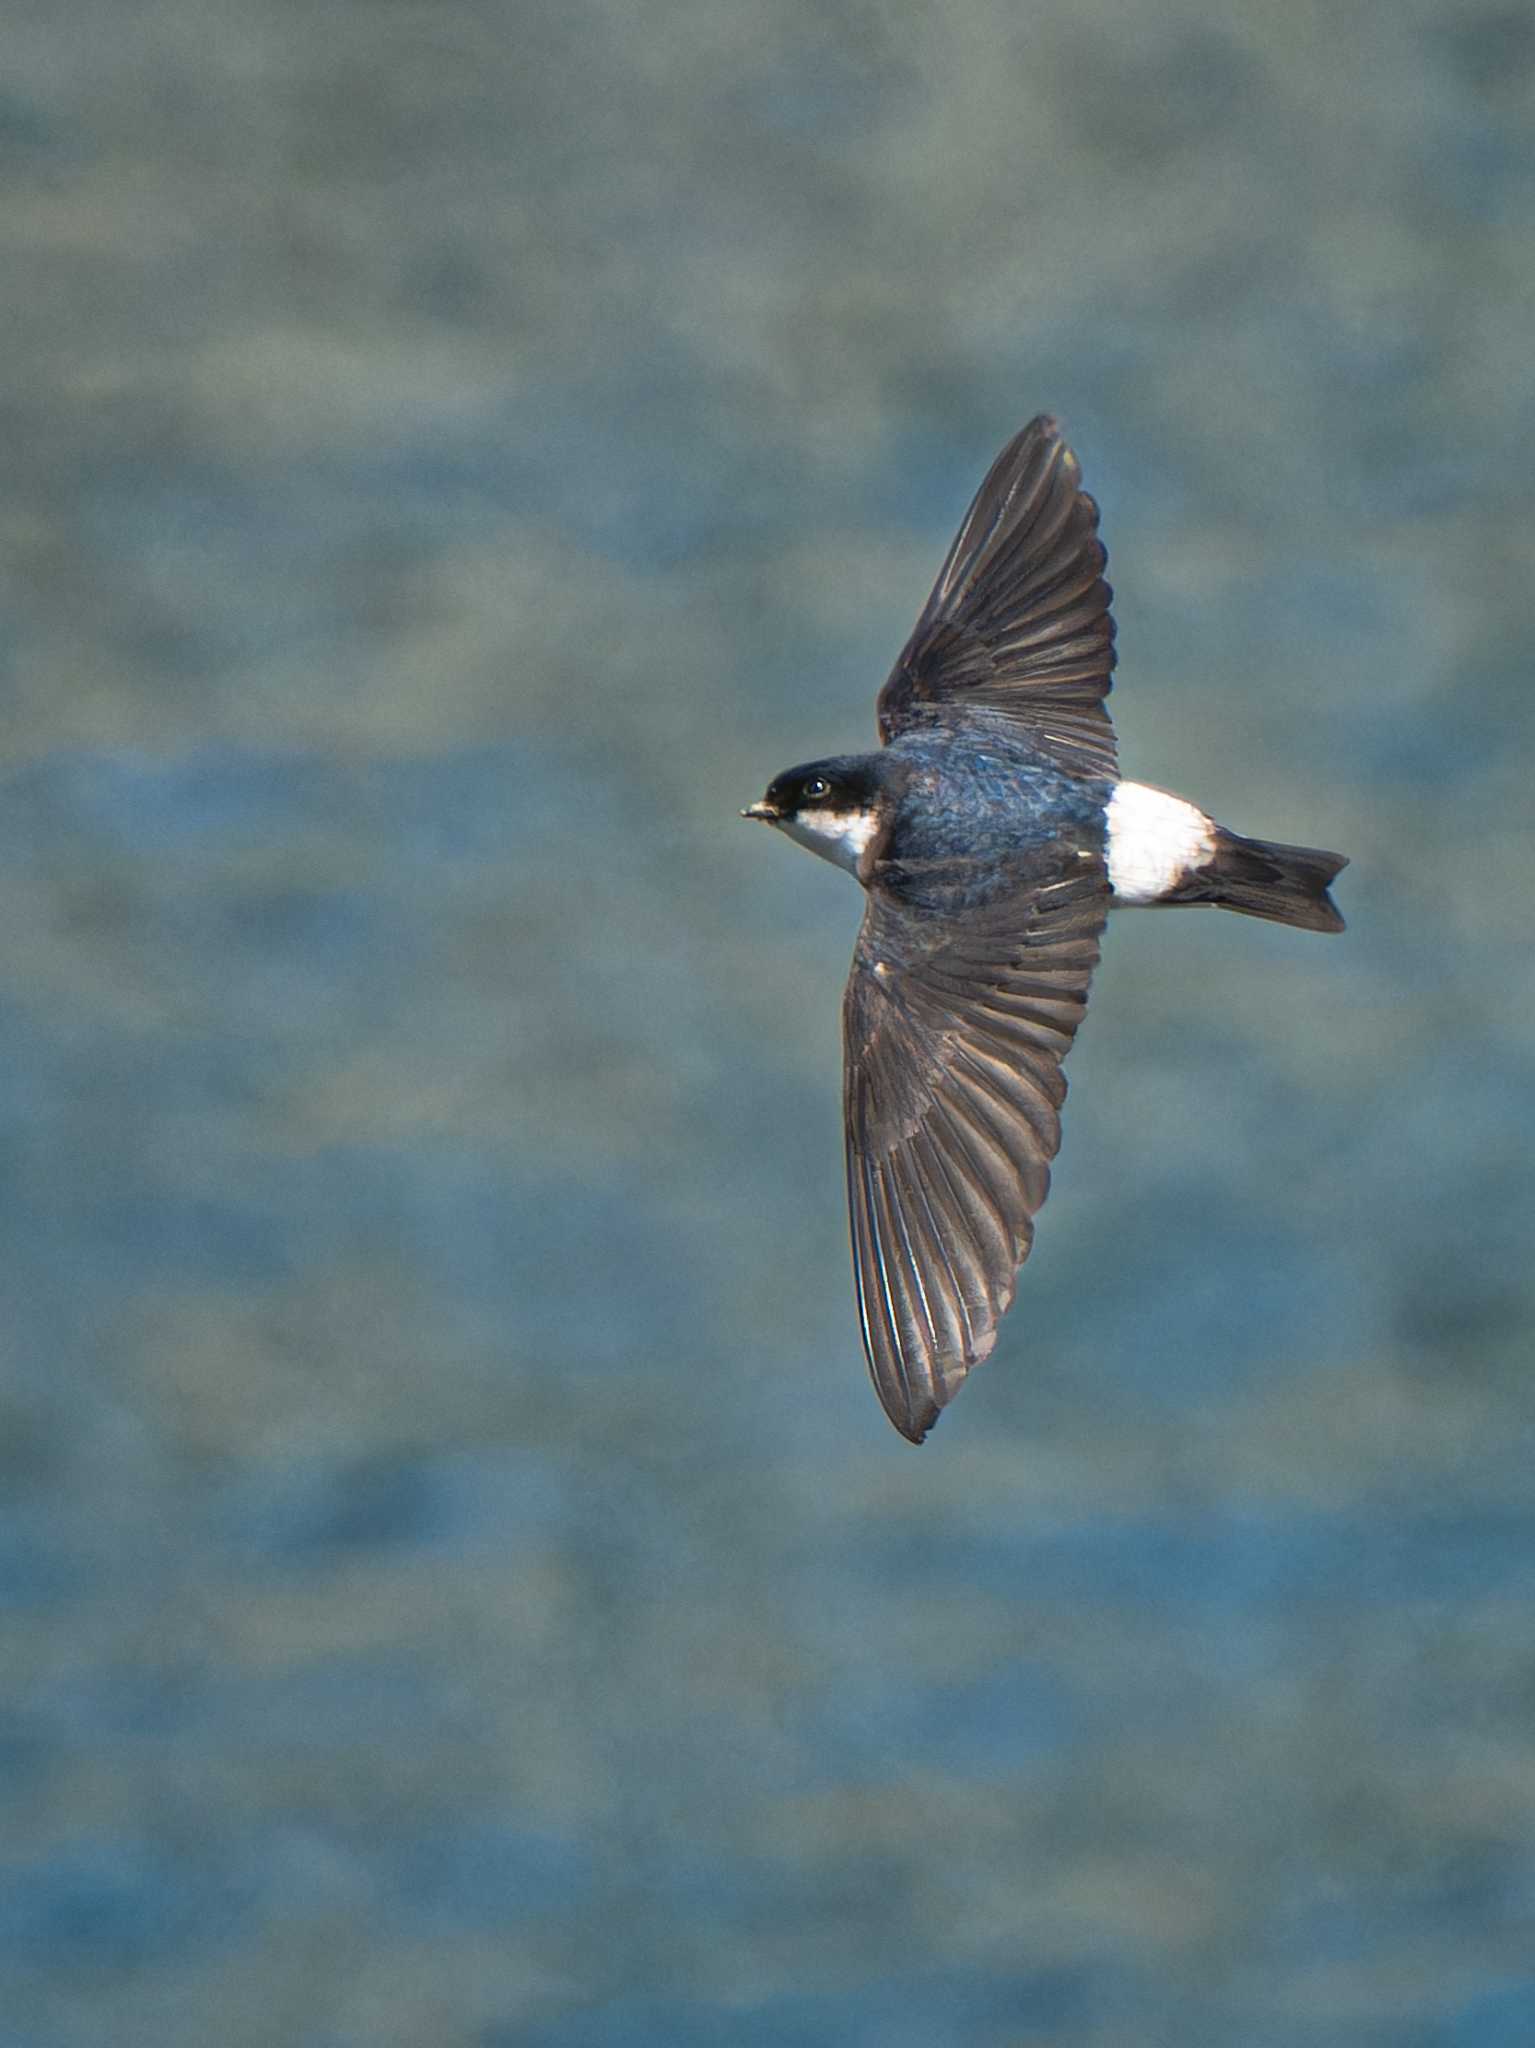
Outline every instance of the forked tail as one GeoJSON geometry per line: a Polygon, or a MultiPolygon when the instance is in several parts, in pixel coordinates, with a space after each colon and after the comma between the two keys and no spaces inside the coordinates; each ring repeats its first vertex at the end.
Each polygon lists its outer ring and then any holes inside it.
{"type": "Polygon", "coordinates": [[[1308,930],[1340,933],[1346,926],[1328,892],[1331,881],[1348,864],[1347,857],[1323,850],[1273,843],[1245,837],[1217,827],[1215,853],[1188,878],[1188,893],[1179,892],[1181,900],[1207,902],[1241,913],[1308,930]]]}

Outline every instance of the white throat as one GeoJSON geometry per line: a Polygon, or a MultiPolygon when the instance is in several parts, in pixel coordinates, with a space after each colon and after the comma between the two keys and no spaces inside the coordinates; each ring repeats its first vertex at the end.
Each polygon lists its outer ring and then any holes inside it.
{"type": "Polygon", "coordinates": [[[860,860],[877,828],[878,820],[874,810],[835,811],[828,809],[801,809],[796,818],[783,820],[779,827],[785,834],[821,857],[856,874],[860,860]]]}

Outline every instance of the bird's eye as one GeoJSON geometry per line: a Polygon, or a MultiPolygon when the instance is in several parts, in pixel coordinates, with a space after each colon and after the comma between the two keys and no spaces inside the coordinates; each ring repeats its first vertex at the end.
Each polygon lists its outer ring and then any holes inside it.
{"type": "Polygon", "coordinates": [[[807,779],[803,786],[803,796],[812,801],[824,798],[830,794],[830,784],[825,778],[817,776],[807,779]]]}

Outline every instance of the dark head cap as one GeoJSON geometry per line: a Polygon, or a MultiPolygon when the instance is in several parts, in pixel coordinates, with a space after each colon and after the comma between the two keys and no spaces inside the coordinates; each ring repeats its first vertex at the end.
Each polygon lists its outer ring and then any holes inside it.
{"type": "Polygon", "coordinates": [[[793,768],[773,778],[762,800],[743,811],[742,816],[778,824],[792,820],[804,812],[856,813],[870,810],[877,802],[884,780],[879,771],[881,756],[834,757],[793,768]]]}

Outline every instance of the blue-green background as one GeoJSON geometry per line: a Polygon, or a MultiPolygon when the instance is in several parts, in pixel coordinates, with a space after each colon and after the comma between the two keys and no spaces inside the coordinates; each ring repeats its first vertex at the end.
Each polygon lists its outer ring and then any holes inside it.
{"type": "Polygon", "coordinates": [[[1498,2],[663,0],[490,1],[24,0],[7,14],[0,92],[0,1120],[0,1688],[0,2039],[6,2048],[779,2048],[1524,2048],[1535,2039],[1535,994],[1531,782],[1535,561],[1535,17],[1498,2]],[[871,736],[873,698],[986,461],[1025,417],[1060,412],[1103,506],[1122,640],[1116,711],[1129,772],[1191,793],[1239,829],[1347,850],[1339,941],[1208,914],[1116,920],[1078,1051],[1056,1190],[997,1354],[919,1454],[890,1432],[865,1384],[849,1291],[840,1182],[838,998],[860,904],[849,880],[736,821],[775,770],[871,736]]]}

